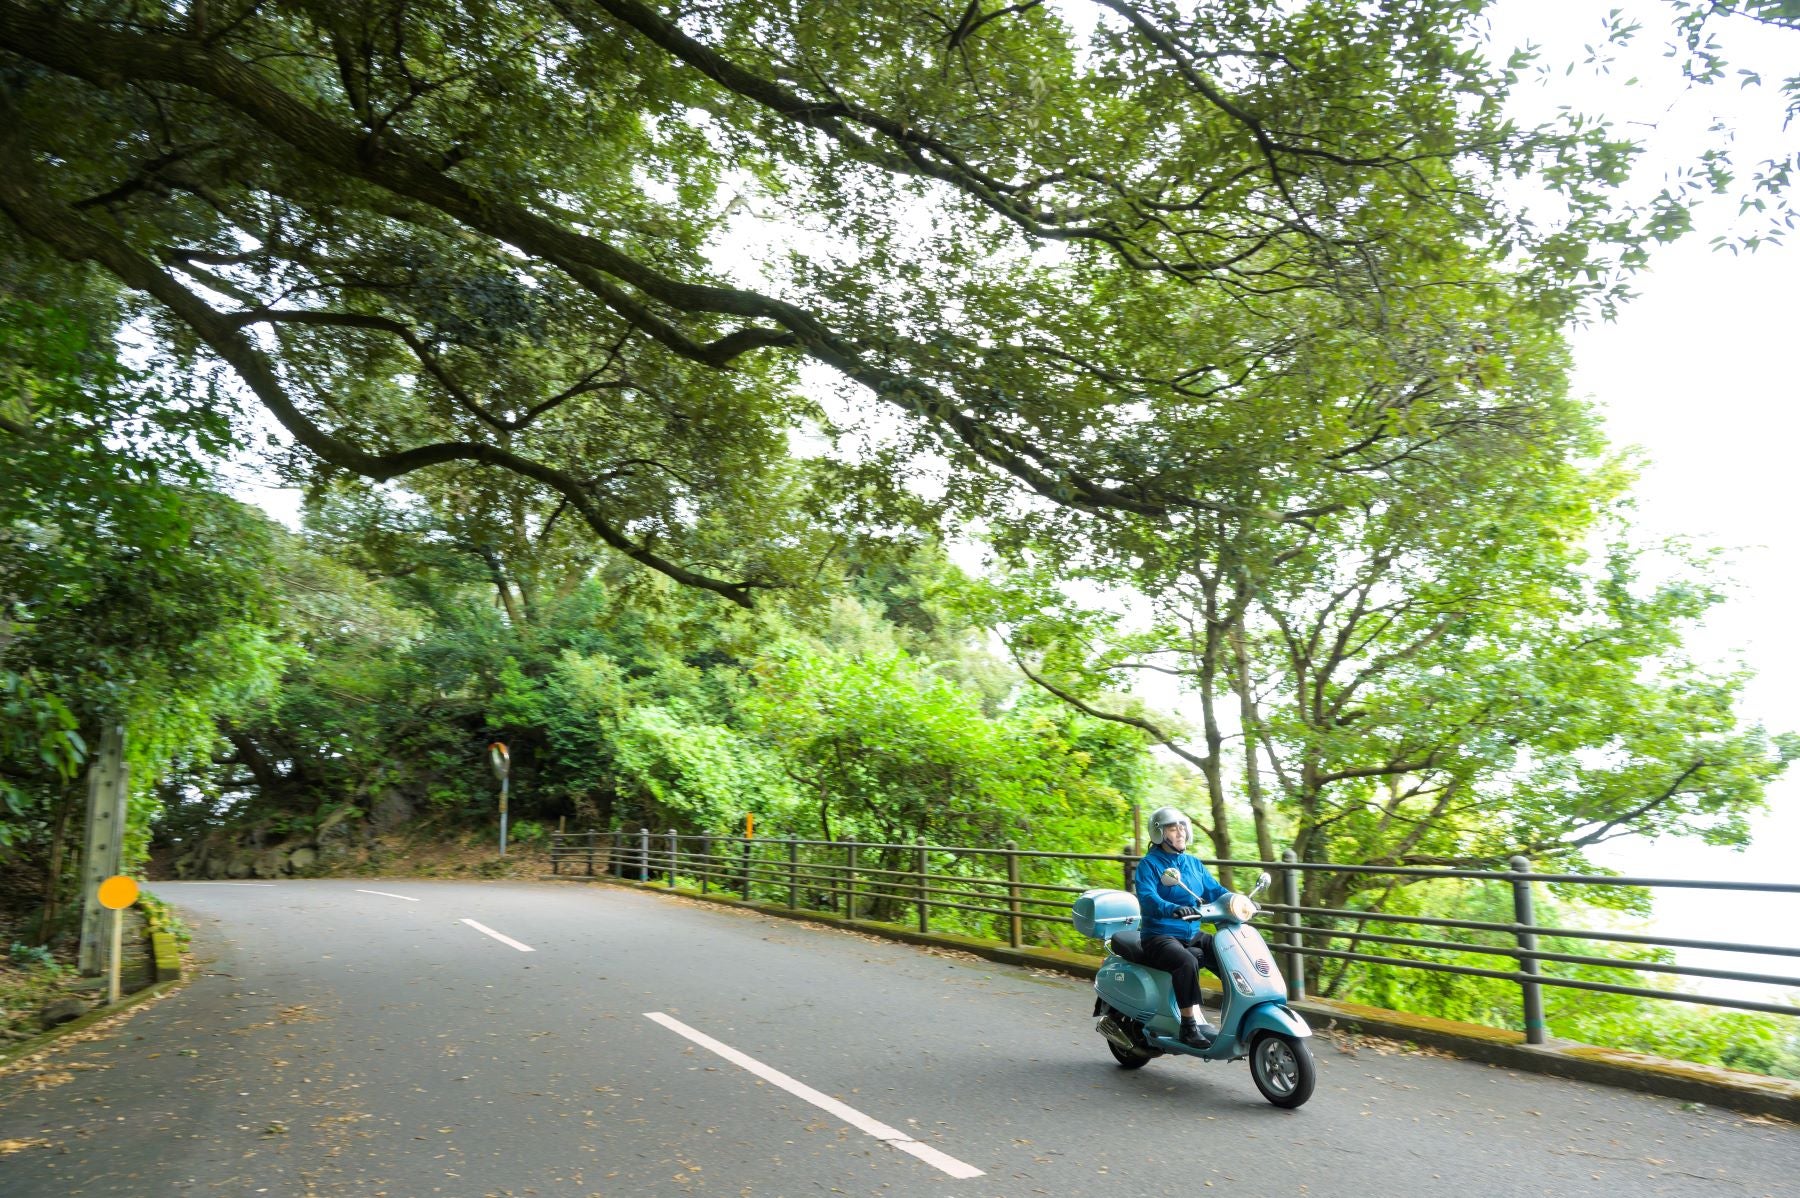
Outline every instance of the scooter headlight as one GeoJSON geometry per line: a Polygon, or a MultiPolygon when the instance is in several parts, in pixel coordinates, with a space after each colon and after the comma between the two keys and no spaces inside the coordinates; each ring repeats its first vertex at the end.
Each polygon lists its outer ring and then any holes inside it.
{"type": "Polygon", "coordinates": [[[1248,897],[1242,894],[1233,894],[1229,899],[1227,910],[1232,919],[1241,923],[1250,921],[1258,909],[1255,903],[1248,897]]]}

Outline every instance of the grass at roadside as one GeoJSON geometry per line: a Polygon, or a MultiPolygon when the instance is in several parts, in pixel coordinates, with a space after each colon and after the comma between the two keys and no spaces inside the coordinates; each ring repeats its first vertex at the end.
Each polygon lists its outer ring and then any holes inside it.
{"type": "Polygon", "coordinates": [[[44,1007],[64,997],[79,997],[88,1002],[93,996],[92,982],[79,976],[72,960],[64,961],[48,951],[7,939],[8,950],[0,959],[0,1045],[30,1038],[42,1030],[37,1016],[44,1007]]]}

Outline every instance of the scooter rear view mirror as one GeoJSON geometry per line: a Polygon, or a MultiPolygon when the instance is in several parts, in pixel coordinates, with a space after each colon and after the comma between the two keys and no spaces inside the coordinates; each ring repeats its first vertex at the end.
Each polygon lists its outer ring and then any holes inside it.
{"type": "Polygon", "coordinates": [[[1164,870],[1160,877],[1161,884],[1166,885],[1176,885],[1180,884],[1181,877],[1179,873],[1175,868],[1171,867],[1164,870]]]}
{"type": "Polygon", "coordinates": [[[1253,897],[1269,886],[1272,880],[1270,875],[1265,871],[1258,874],[1258,878],[1254,886],[1248,894],[1253,897]]]}

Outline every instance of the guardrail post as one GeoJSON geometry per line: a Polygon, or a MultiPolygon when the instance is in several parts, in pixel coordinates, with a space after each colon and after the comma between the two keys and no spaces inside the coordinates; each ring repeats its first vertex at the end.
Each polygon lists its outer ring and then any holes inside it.
{"type": "Polygon", "coordinates": [[[1020,869],[1016,842],[1010,840],[1005,843],[1008,884],[1008,899],[1011,948],[1019,948],[1022,944],[1022,931],[1020,879],[1020,869]]]}
{"type": "Polygon", "coordinates": [[[788,886],[788,909],[793,910],[797,909],[797,840],[791,833],[786,839],[788,868],[787,874],[788,886]]]}
{"type": "MultiPolygon", "coordinates": [[[[1541,985],[1535,980],[1540,971],[1540,962],[1534,957],[1522,957],[1519,962],[1519,972],[1526,977],[1521,981],[1524,1028],[1526,1044],[1539,1045],[1545,1043],[1547,1036],[1543,1007],[1541,985]]],[[[1516,876],[1513,881],[1516,941],[1521,950],[1535,953],[1537,945],[1533,900],[1530,881],[1516,876]]],[[[1519,854],[1509,860],[1514,874],[1524,875],[1531,872],[1531,863],[1528,857],[1519,854]]]]}
{"type": "Polygon", "coordinates": [[[551,833],[551,860],[553,876],[560,873],[560,851],[562,847],[562,832],[551,833]]]}
{"type": "Polygon", "coordinates": [[[751,862],[752,840],[748,836],[742,839],[740,851],[741,865],[741,896],[747,903],[751,896],[751,862]]]}
{"type": "Polygon", "coordinates": [[[845,918],[854,920],[856,913],[856,873],[857,847],[854,841],[845,841],[845,869],[841,879],[842,883],[843,914],[845,918]]]}
{"type": "Polygon", "coordinates": [[[586,835],[587,841],[587,876],[591,878],[595,876],[595,851],[597,839],[597,833],[593,830],[589,830],[586,835]]]}
{"type": "Polygon", "coordinates": [[[924,839],[921,837],[917,839],[918,903],[918,931],[926,934],[929,930],[929,897],[927,887],[928,863],[928,853],[924,839]]]}
{"type": "Polygon", "coordinates": [[[699,843],[701,891],[703,895],[710,892],[710,888],[712,861],[712,844],[710,835],[701,834],[699,843]]]}
{"type": "Polygon", "coordinates": [[[648,826],[640,827],[638,848],[639,858],[639,880],[646,883],[649,878],[649,856],[650,834],[648,826]]]}
{"type": "MultiPolygon", "coordinates": [[[[1287,966],[1284,970],[1289,1001],[1299,1001],[1305,999],[1305,959],[1298,950],[1302,947],[1301,914],[1296,910],[1289,910],[1287,926],[1287,966]]],[[[1291,909],[1300,906],[1300,873],[1298,869],[1289,868],[1282,871],[1283,900],[1291,909]]],[[[1291,865],[1298,860],[1297,855],[1291,848],[1283,852],[1283,862],[1291,865]]]]}
{"type": "Polygon", "coordinates": [[[678,839],[676,831],[672,828],[667,831],[668,857],[668,867],[667,871],[668,885],[671,890],[675,889],[677,884],[678,839]]]}
{"type": "Polygon", "coordinates": [[[1123,847],[1122,888],[1129,893],[1135,893],[1135,875],[1138,861],[1134,849],[1134,843],[1127,841],[1123,847]]]}

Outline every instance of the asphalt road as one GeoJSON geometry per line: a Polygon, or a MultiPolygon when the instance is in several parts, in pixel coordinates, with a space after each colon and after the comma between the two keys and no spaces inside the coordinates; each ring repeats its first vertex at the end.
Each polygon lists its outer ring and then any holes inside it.
{"type": "Polygon", "coordinates": [[[1091,1027],[1088,984],[828,929],[602,885],[326,880],[257,885],[157,884],[194,926],[201,973],[184,989],[0,1081],[0,1193],[7,1198],[256,1194],[361,1198],[511,1195],[1144,1195],[1222,1193],[1248,1196],[1795,1195],[1800,1176],[1800,1134],[1790,1125],[1420,1053],[1315,1039],[1320,1086],[1308,1106],[1286,1113],[1263,1102],[1243,1066],[1163,1058],[1134,1073],[1116,1068],[1091,1027]]]}

